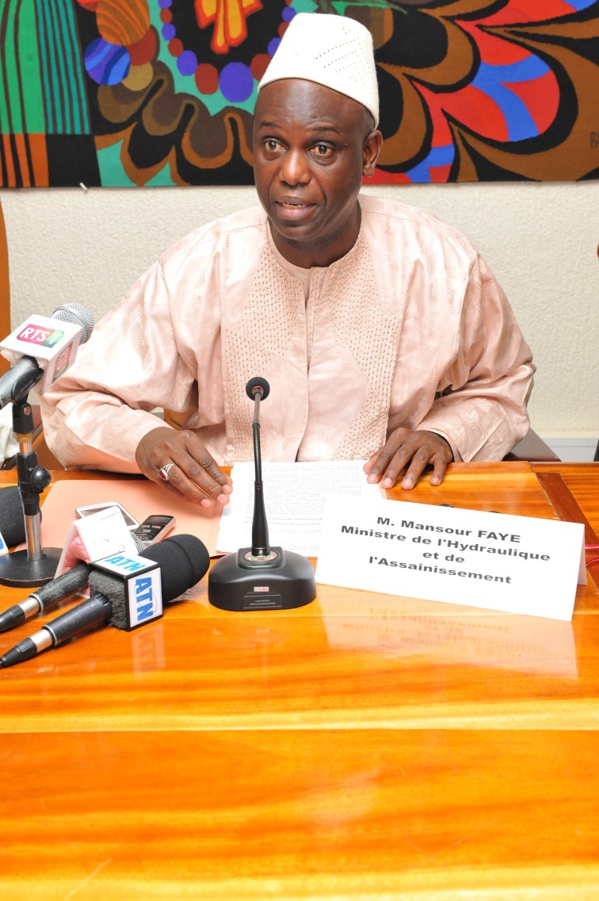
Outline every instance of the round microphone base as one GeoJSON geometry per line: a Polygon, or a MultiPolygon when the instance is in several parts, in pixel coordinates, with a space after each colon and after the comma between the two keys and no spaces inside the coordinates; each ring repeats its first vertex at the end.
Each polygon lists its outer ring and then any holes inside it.
{"type": "Polygon", "coordinates": [[[35,560],[29,558],[26,550],[13,552],[0,558],[0,584],[8,586],[29,588],[40,586],[50,581],[54,578],[62,550],[55,548],[44,548],[42,557],[35,560]]]}
{"type": "Polygon", "coordinates": [[[209,574],[208,593],[209,603],[221,609],[237,612],[245,611],[290,609],[307,605],[316,597],[316,589],[314,569],[308,559],[294,552],[284,551],[279,547],[272,547],[268,557],[253,557],[250,548],[243,548],[220,559],[212,567],[209,574]]]}

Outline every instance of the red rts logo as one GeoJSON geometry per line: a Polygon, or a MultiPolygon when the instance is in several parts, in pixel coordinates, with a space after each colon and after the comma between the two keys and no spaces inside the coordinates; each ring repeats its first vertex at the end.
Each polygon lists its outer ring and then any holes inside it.
{"type": "Polygon", "coordinates": [[[42,326],[30,325],[26,325],[21,332],[17,335],[18,340],[29,343],[48,347],[52,347],[64,336],[64,331],[57,329],[46,328],[42,326]]]}

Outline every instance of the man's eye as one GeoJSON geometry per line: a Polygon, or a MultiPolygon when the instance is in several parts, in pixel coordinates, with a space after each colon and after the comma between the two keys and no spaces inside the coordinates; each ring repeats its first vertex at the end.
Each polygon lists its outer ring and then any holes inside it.
{"type": "Polygon", "coordinates": [[[314,145],[312,149],[312,153],[316,156],[320,158],[326,158],[332,156],[334,150],[327,144],[319,143],[314,145]]]}
{"type": "Polygon", "coordinates": [[[280,147],[279,142],[273,139],[269,139],[265,142],[265,146],[267,150],[273,152],[277,151],[280,147]]]}

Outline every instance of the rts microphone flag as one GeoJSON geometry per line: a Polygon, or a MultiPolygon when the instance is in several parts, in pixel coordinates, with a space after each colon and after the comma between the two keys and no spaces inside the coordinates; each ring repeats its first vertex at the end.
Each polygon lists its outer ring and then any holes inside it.
{"type": "Polygon", "coordinates": [[[75,303],[67,303],[57,308],[50,317],[33,314],[0,343],[0,352],[12,364],[12,368],[0,378],[0,409],[4,408],[8,403],[27,396],[28,391],[39,382],[38,393],[43,394],[74,362],[79,344],[86,343],[93,330],[93,318],[87,308],[75,303]]]}

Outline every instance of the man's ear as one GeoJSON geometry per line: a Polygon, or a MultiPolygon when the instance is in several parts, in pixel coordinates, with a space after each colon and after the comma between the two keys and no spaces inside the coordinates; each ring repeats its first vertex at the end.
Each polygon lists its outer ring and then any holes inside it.
{"type": "Polygon", "coordinates": [[[370,132],[365,139],[363,147],[363,175],[368,178],[374,175],[375,168],[383,143],[383,137],[381,131],[377,129],[370,132]]]}

